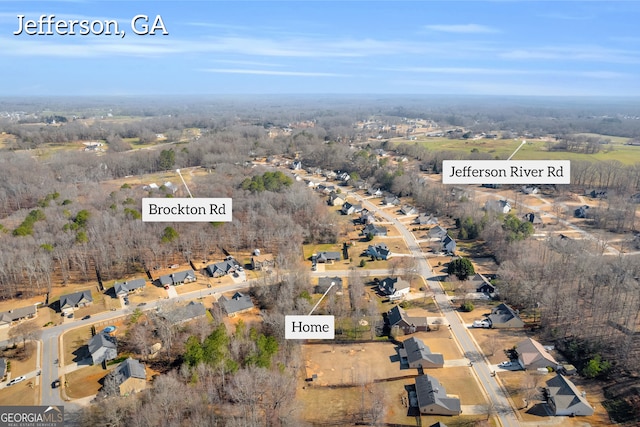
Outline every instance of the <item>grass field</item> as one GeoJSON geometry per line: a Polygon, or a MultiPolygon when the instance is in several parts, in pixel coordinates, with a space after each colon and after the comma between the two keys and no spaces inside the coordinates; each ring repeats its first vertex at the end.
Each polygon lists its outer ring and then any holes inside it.
{"type": "MultiPolygon", "coordinates": [[[[623,145],[627,139],[611,137],[613,143],[603,146],[601,152],[594,154],[586,154],[562,151],[547,151],[547,141],[539,140],[528,140],[524,147],[520,149],[513,159],[518,160],[571,160],[598,161],[617,160],[624,164],[634,164],[640,161],[640,147],[623,145]]],[[[470,140],[460,140],[444,138],[429,138],[423,137],[414,142],[434,151],[451,151],[471,153],[471,149],[476,149],[481,153],[491,154],[494,158],[505,159],[511,155],[521,143],[521,139],[515,140],[486,139],[470,140]]],[[[394,140],[390,142],[402,143],[407,141],[403,139],[394,140]]]]}

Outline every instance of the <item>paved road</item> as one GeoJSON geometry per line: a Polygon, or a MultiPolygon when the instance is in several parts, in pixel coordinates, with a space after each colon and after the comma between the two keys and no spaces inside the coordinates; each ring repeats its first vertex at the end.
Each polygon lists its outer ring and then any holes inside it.
{"type": "Polygon", "coordinates": [[[450,301],[426,260],[413,234],[397,219],[382,209],[356,194],[350,193],[354,197],[360,200],[367,209],[374,212],[381,217],[392,223],[401,234],[417,262],[418,273],[427,280],[427,285],[435,293],[435,300],[451,327],[452,334],[458,342],[465,355],[473,364],[472,368],[489,398],[495,405],[500,422],[504,427],[521,426],[512,408],[504,391],[491,374],[491,367],[484,358],[481,351],[471,336],[467,328],[455,311],[450,301]]]}

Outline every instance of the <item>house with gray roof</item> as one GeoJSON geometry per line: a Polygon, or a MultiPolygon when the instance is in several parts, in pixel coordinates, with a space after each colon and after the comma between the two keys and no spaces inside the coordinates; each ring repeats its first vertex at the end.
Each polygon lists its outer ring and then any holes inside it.
{"type": "Polygon", "coordinates": [[[117,296],[123,296],[134,292],[143,289],[146,284],[146,279],[135,279],[134,280],[126,281],[121,283],[117,282],[114,285],[114,291],[117,296]]]}
{"type": "Polygon", "coordinates": [[[407,215],[405,216],[414,215],[418,213],[416,209],[412,206],[408,205],[402,205],[399,211],[403,215],[407,215]]]}
{"type": "MultiPolygon", "coordinates": [[[[326,252],[319,252],[316,256],[315,260],[320,263],[327,263],[336,261],[340,261],[342,258],[340,252],[328,252],[324,251],[326,252]]],[[[313,262],[313,258],[312,256],[312,260],[313,262]]]]}
{"type": "Polygon", "coordinates": [[[509,202],[505,200],[488,200],[485,204],[484,208],[488,213],[488,211],[505,214],[511,210],[511,206],[509,202]]]}
{"type": "Polygon", "coordinates": [[[388,296],[390,301],[394,301],[402,299],[409,294],[410,288],[409,282],[397,277],[394,278],[388,277],[378,282],[378,288],[379,292],[386,296],[388,296]]]}
{"type": "Polygon", "coordinates": [[[441,248],[443,252],[446,252],[451,254],[455,253],[456,248],[457,244],[453,238],[448,235],[446,235],[443,239],[441,243],[441,248]]]}
{"type": "Polygon", "coordinates": [[[480,293],[491,294],[495,293],[495,287],[484,275],[477,273],[468,279],[470,283],[476,290],[476,292],[480,293]]]}
{"type": "Polygon", "coordinates": [[[441,226],[437,225],[429,230],[427,233],[428,238],[432,240],[443,240],[447,235],[447,230],[441,226]]]}
{"type": "Polygon", "coordinates": [[[119,394],[122,396],[127,396],[133,393],[137,393],[145,389],[147,385],[145,366],[139,361],[130,357],[121,363],[109,374],[114,378],[119,390],[119,394]]]}
{"type": "Polygon", "coordinates": [[[192,301],[187,304],[183,306],[176,307],[172,309],[161,314],[161,316],[173,324],[179,324],[193,320],[206,315],[206,310],[203,304],[198,302],[198,303],[192,301]]]}
{"type": "Polygon", "coordinates": [[[420,214],[415,220],[414,223],[418,225],[434,225],[434,226],[438,224],[438,218],[431,215],[424,214],[420,214]]]}
{"type": "Polygon", "coordinates": [[[364,253],[364,255],[369,256],[377,260],[385,260],[389,258],[391,254],[390,250],[386,244],[382,243],[379,243],[375,245],[369,245],[367,249],[364,253]]]}
{"type": "Polygon", "coordinates": [[[397,305],[395,305],[392,309],[387,312],[387,323],[390,328],[399,328],[405,335],[417,332],[418,331],[429,331],[427,317],[409,317],[404,309],[397,305]]]}
{"type": "Polygon", "coordinates": [[[423,341],[414,337],[411,337],[403,342],[403,347],[399,351],[401,362],[406,363],[411,368],[440,368],[444,366],[444,358],[442,354],[432,353],[427,345],[425,345],[423,341]]]}
{"type": "Polygon", "coordinates": [[[106,361],[114,359],[117,357],[117,345],[115,337],[103,332],[94,335],[89,341],[88,346],[93,365],[106,361]]]}
{"type": "Polygon", "coordinates": [[[330,194],[328,201],[329,205],[334,206],[343,206],[346,201],[346,197],[340,193],[334,192],[330,194]]]}
{"type": "Polygon", "coordinates": [[[218,302],[222,307],[229,317],[232,317],[243,312],[249,311],[254,308],[253,302],[250,296],[237,291],[231,298],[228,298],[223,295],[220,298],[218,302]]]}
{"type": "Polygon", "coordinates": [[[60,310],[65,313],[72,311],[76,308],[83,307],[91,305],[93,301],[90,290],[86,290],[68,294],[62,295],[59,302],[60,306],[60,310]]]}
{"type": "Polygon", "coordinates": [[[446,393],[445,388],[441,385],[437,379],[429,375],[422,375],[415,378],[415,384],[419,410],[421,414],[428,415],[445,415],[450,416],[461,414],[461,407],[459,398],[455,397],[449,397],[446,393]]]}
{"type": "Polygon", "coordinates": [[[197,280],[195,274],[194,270],[188,269],[190,270],[186,270],[161,276],[158,280],[162,286],[178,286],[187,283],[193,282],[197,280]]]}
{"type": "Polygon", "coordinates": [[[579,391],[573,383],[561,374],[557,374],[557,376],[547,381],[545,389],[549,406],[556,416],[589,416],[594,414],[594,409],[586,399],[586,394],[579,391]]]}
{"type": "Polygon", "coordinates": [[[362,210],[362,206],[358,204],[353,204],[349,202],[345,202],[342,206],[341,210],[341,214],[348,215],[356,213],[360,213],[362,210]]]}
{"type": "Polygon", "coordinates": [[[4,381],[5,378],[7,373],[7,359],[3,357],[1,358],[0,359],[0,381],[4,381]]]}
{"type": "Polygon", "coordinates": [[[318,280],[318,285],[314,289],[314,293],[319,294],[324,294],[334,282],[337,289],[342,289],[343,282],[342,278],[335,276],[337,277],[320,277],[318,280]]]}
{"type": "Polygon", "coordinates": [[[374,236],[387,236],[388,231],[387,228],[382,226],[378,226],[374,224],[368,224],[362,229],[362,234],[366,236],[370,234],[374,236]]]}
{"type": "Polygon", "coordinates": [[[36,305],[28,305],[28,306],[12,309],[4,312],[0,312],[0,328],[5,327],[11,326],[14,322],[18,322],[25,319],[30,319],[36,317],[37,313],[36,305]]]}
{"type": "Polygon", "coordinates": [[[524,323],[521,319],[518,313],[506,304],[503,303],[493,308],[490,315],[488,315],[488,319],[491,327],[496,329],[503,328],[520,328],[524,327],[524,323]]]}
{"type": "Polygon", "coordinates": [[[387,196],[383,198],[382,203],[382,205],[391,206],[396,206],[400,204],[401,203],[399,198],[395,196],[391,195],[392,196],[387,196]]]}
{"type": "Polygon", "coordinates": [[[240,266],[238,262],[232,257],[227,257],[227,259],[223,261],[209,265],[205,268],[207,272],[210,276],[215,278],[223,276],[233,272],[240,266]]]}
{"type": "Polygon", "coordinates": [[[527,338],[527,339],[517,344],[515,349],[518,356],[518,362],[523,369],[532,369],[532,370],[550,367],[554,369],[557,369],[559,365],[553,356],[537,341],[531,338],[527,338]]]}

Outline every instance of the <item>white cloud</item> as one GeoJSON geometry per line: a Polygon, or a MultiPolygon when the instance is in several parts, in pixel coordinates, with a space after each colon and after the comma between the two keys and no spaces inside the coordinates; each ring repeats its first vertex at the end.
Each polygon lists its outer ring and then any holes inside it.
{"type": "Polygon", "coordinates": [[[583,77],[597,79],[611,79],[626,78],[632,76],[629,74],[605,70],[587,71],[556,70],[546,69],[518,69],[500,68],[446,67],[398,67],[396,68],[384,68],[383,71],[390,71],[414,73],[435,74],[460,75],[486,75],[490,76],[519,75],[543,75],[569,77],[583,77]]]}
{"type": "Polygon", "coordinates": [[[429,25],[425,26],[426,29],[439,32],[454,33],[468,34],[489,33],[499,33],[500,31],[494,28],[483,25],[475,24],[457,24],[451,25],[437,24],[435,25],[429,25]]]}
{"type": "Polygon", "coordinates": [[[204,69],[200,70],[201,71],[213,73],[238,74],[266,75],[281,76],[290,76],[313,77],[344,77],[345,75],[336,73],[316,72],[288,71],[269,70],[249,69],[236,69],[214,68],[204,69]]]}
{"type": "Polygon", "coordinates": [[[515,49],[500,53],[498,56],[504,59],[527,60],[552,60],[575,61],[608,62],[611,63],[640,63],[640,52],[631,50],[613,49],[609,49],[598,46],[591,46],[575,45],[573,46],[555,46],[539,47],[515,49]]]}

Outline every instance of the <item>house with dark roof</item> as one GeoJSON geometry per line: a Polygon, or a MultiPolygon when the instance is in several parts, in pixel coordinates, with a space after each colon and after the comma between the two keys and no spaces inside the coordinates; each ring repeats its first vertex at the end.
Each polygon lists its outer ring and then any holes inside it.
{"type": "Polygon", "coordinates": [[[359,219],[360,223],[365,225],[369,224],[373,224],[376,221],[374,215],[366,209],[363,209],[360,214],[360,218],[359,219]]]}
{"type": "MultiPolygon", "coordinates": [[[[316,256],[316,261],[320,263],[332,263],[335,261],[339,261],[341,260],[341,256],[340,252],[319,252],[316,256]]],[[[312,260],[313,262],[313,258],[312,256],[312,260]]]]}
{"type": "Polygon", "coordinates": [[[4,381],[7,373],[7,359],[3,357],[1,358],[0,359],[0,381],[4,381]]]}
{"type": "Polygon", "coordinates": [[[414,221],[415,224],[420,225],[434,225],[434,226],[438,224],[438,218],[431,215],[424,214],[420,214],[414,221]]]}
{"type": "Polygon", "coordinates": [[[370,235],[377,236],[387,236],[388,231],[386,227],[381,226],[377,226],[374,224],[368,224],[362,229],[362,234],[366,236],[372,234],[370,235]]]}
{"type": "Polygon", "coordinates": [[[114,291],[117,296],[123,296],[143,289],[146,284],[146,279],[133,279],[135,280],[126,281],[121,283],[117,281],[114,285],[114,291]]]}
{"type": "Polygon", "coordinates": [[[483,274],[477,273],[468,279],[470,283],[476,290],[476,292],[480,293],[491,294],[495,293],[495,287],[483,274]]]}
{"type": "Polygon", "coordinates": [[[158,280],[161,285],[165,287],[170,286],[177,286],[181,285],[185,283],[195,282],[197,280],[195,274],[193,270],[189,269],[190,270],[186,270],[161,276],[158,280]]]}
{"type": "Polygon", "coordinates": [[[318,280],[318,285],[314,289],[314,293],[319,294],[323,294],[329,289],[332,284],[342,290],[343,281],[341,278],[336,276],[337,277],[320,277],[318,280]]]}
{"type": "Polygon", "coordinates": [[[429,375],[422,375],[415,378],[415,384],[419,410],[421,414],[430,415],[445,415],[449,416],[458,415],[462,412],[459,398],[448,396],[444,387],[439,383],[437,379],[429,375]]]}
{"type": "Polygon", "coordinates": [[[386,244],[382,243],[379,243],[375,245],[369,245],[367,249],[363,255],[370,256],[376,260],[385,260],[389,258],[391,254],[390,255],[390,250],[386,244]]]}
{"type": "Polygon", "coordinates": [[[228,298],[223,295],[220,298],[218,302],[229,317],[233,317],[238,314],[248,311],[254,308],[253,302],[250,296],[237,291],[231,298],[228,298]]]}
{"type": "Polygon", "coordinates": [[[590,210],[589,212],[590,207],[588,205],[584,205],[577,208],[574,212],[574,216],[577,218],[586,218],[590,217],[590,210]]]}
{"type": "Polygon", "coordinates": [[[409,317],[404,309],[397,305],[395,305],[392,309],[387,312],[387,322],[390,328],[398,327],[405,335],[417,332],[418,331],[428,331],[428,319],[425,317],[409,317]]]}
{"type": "Polygon", "coordinates": [[[432,353],[427,345],[425,345],[423,341],[414,337],[411,337],[403,342],[403,347],[399,351],[401,362],[407,364],[411,368],[442,368],[444,365],[444,358],[442,354],[432,353]]]}
{"type": "Polygon", "coordinates": [[[273,254],[256,254],[251,259],[251,263],[252,269],[259,271],[275,267],[275,262],[273,254]]]}
{"type": "Polygon", "coordinates": [[[224,261],[218,262],[207,266],[205,269],[210,276],[214,278],[224,276],[235,271],[239,267],[239,263],[232,257],[228,257],[224,261]]]}
{"type": "Polygon", "coordinates": [[[437,240],[442,241],[448,234],[447,235],[447,230],[441,226],[437,225],[437,226],[431,228],[427,233],[427,237],[432,240],[437,240]]]}
{"type": "Polygon", "coordinates": [[[22,320],[34,318],[37,316],[37,310],[35,305],[28,305],[28,306],[12,309],[4,312],[0,312],[0,328],[11,326],[13,323],[22,321],[22,320]]]}
{"type": "Polygon", "coordinates": [[[60,310],[64,313],[70,312],[78,308],[87,306],[91,305],[93,301],[90,290],[86,290],[68,294],[62,295],[59,302],[60,304],[60,310]]]}
{"type": "Polygon", "coordinates": [[[524,327],[524,323],[517,312],[507,305],[503,303],[492,309],[491,314],[487,316],[491,327],[496,329],[505,328],[520,328],[524,327]]]}
{"type": "Polygon", "coordinates": [[[594,409],[586,399],[586,394],[579,391],[573,383],[561,374],[557,374],[555,377],[547,381],[545,389],[548,404],[555,416],[589,416],[594,414],[594,409]]]}
{"type": "Polygon", "coordinates": [[[389,297],[389,301],[394,301],[403,299],[409,294],[410,290],[410,286],[409,282],[397,277],[394,278],[388,277],[378,282],[378,291],[382,294],[389,297]]]}
{"type": "Polygon", "coordinates": [[[362,210],[362,206],[358,204],[351,204],[350,202],[346,202],[342,205],[341,212],[342,214],[347,215],[355,214],[356,213],[360,213],[362,210]]]}
{"type": "Polygon", "coordinates": [[[382,192],[379,188],[370,187],[366,190],[366,194],[371,196],[378,197],[382,196],[383,193],[382,192]]]}
{"type": "Polygon", "coordinates": [[[455,253],[455,252],[457,245],[454,239],[448,235],[446,235],[441,242],[441,249],[444,253],[445,252],[452,254],[455,253]]]}
{"type": "Polygon", "coordinates": [[[88,346],[93,365],[106,361],[114,359],[117,357],[117,345],[115,337],[103,332],[94,335],[89,341],[88,346]]]}
{"type": "Polygon", "coordinates": [[[131,394],[139,392],[145,389],[147,385],[145,366],[139,361],[130,357],[129,357],[117,366],[109,375],[113,376],[118,387],[121,396],[127,396],[131,394]]]}
{"type": "Polygon", "coordinates": [[[526,214],[522,217],[524,221],[532,223],[532,225],[537,226],[542,225],[543,223],[542,219],[538,213],[531,212],[526,214]]]}
{"type": "Polygon", "coordinates": [[[334,192],[330,194],[328,201],[329,205],[334,206],[342,206],[346,202],[346,198],[344,195],[334,192]]]}
{"type": "Polygon", "coordinates": [[[179,306],[172,309],[168,311],[161,313],[160,316],[164,318],[168,321],[173,324],[179,324],[183,323],[202,317],[206,315],[206,310],[203,304],[199,302],[197,303],[192,301],[187,304],[183,306],[179,306]]]}
{"type": "Polygon", "coordinates": [[[515,349],[518,356],[518,362],[523,369],[531,369],[533,370],[541,368],[546,368],[550,367],[556,370],[559,365],[553,356],[538,342],[528,337],[527,339],[517,344],[516,349],[515,349]]]}

